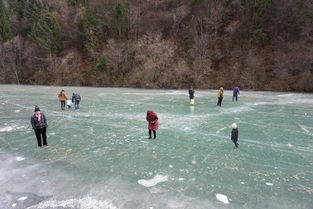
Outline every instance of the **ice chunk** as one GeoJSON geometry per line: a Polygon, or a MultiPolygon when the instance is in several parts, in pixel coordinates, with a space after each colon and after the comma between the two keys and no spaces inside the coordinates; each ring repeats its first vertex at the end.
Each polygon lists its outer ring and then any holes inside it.
{"type": "Polygon", "coordinates": [[[266,185],[271,186],[273,186],[273,183],[267,182],[266,181],[266,185]]]}
{"type": "Polygon", "coordinates": [[[21,161],[25,160],[25,158],[17,156],[16,157],[16,161],[21,161]]]}
{"type": "Polygon", "coordinates": [[[156,176],[151,179],[145,180],[146,179],[142,179],[138,180],[138,183],[143,186],[147,187],[151,187],[157,185],[159,183],[163,182],[168,181],[168,176],[165,176],[157,174],[156,176]]]}
{"type": "Polygon", "coordinates": [[[17,204],[15,203],[14,203],[11,205],[13,208],[16,207],[17,204]]]}
{"type": "Polygon", "coordinates": [[[25,196],[18,198],[19,201],[23,201],[29,198],[25,196]]]}
{"type": "Polygon", "coordinates": [[[216,197],[217,199],[225,204],[229,204],[228,197],[226,195],[222,194],[216,194],[216,197]]]}

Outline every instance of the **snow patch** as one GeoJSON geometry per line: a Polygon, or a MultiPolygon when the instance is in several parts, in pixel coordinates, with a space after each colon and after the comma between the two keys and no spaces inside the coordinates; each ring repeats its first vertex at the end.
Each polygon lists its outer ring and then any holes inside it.
{"type": "Polygon", "coordinates": [[[70,208],[89,209],[119,209],[114,205],[113,205],[111,201],[107,200],[100,200],[94,199],[90,197],[85,197],[81,199],[72,199],[57,201],[58,200],[53,200],[42,202],[37,205],[34,205],[27,208],[28,209],[39,209],[62,208],[70,208]]]}
{"type": "Polygon", "coordinates": [[[168,181],[168,176],[165,176],[157,174],[156,176],[151,179],[145,180],[146,179],[142,179],[138,180],[138,183],[143,186],[146,187],[151,187],[157,185],[159,183],[165,182],[168,181]]]}
{"type": "Polygon", "coordinates": [[[267,182],[266,181],[266,185],[271,186],[273,186],[273,183],[267,182]]]}

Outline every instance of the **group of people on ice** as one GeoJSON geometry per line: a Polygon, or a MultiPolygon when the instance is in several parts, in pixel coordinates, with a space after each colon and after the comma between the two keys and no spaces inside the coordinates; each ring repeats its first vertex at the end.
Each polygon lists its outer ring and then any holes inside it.
{"type": "Polygon", "coordinates": [[[72,104],[76,105],[75,106],[75,110],[80,109],[79,105],[81,100],[81,96],[78,94],[74,93],[73,92],[72,97],[73,98],[69,99],[68,98],[66,95],[64,90],[60,90],[62,91],[58,94],[59,101],[61,102],[61,110],[65,110],[65,105],[67,105],[68,109],[71,109],[72,104]]]}
{"type": "MultiPolygon", "coordinates": [[[[231,136],[231,140],[232,140],[235,146],[235,148],[238,148],[239,144],[238,141],[239,133],[236,122],[231,125],[232,129],[231,136]]],[[[218,91],[217,96],[218,99],[217,106],[222,106],[222,102],[224,93],[224,90],[222,86],[218,91]]],[[[240,90],[237,86],[233,88],[233,94],[232,99],[233,103],[235,100],[237,103],[238,99],[238,95],[240,94],[240,90]]],[[[189,94],[190,104],[193,105],[195,104],[194,96],[195,92],[193,88],[194,87],[190,87],[189,91],[188,92],[189,94]]]]}
{"type": "MultiPolygon", "coordinates": [[[[41,113],[40,109],[36,104],[33,115],[31,118],[31,124],[34,131],[37,139],[38,147],[46,146],[48,145],[47,141],[46,130],[48,126],[46,116],[42,113],[41,113]]],[[[61,110],[65,110],[65,105],[67,105],[70,110],[73,102],[75,105],[75,109],[79,109],[79,103],[80,105],[81,98],[79,94],[73,93],[70,101],[67,97],[64,90],[60,90],[62,91],[58,94],[58,98],[61,103],[61,110]]],[[[146,116],[146,120],[148,123],[148,127],[149,139],[151,139],[153,134],[153,138],[156,139],[156,132],[158,129],[158,119],[157,113],[153,112],[152,110],[148,110],[146,116]]],[[[237,149],[239,145],[238,140],[239,132],[236,123],[233,123],[232,126],[231,139],[235,145],[237,149]]],[[[217,106],[221,106],[223,98],[223,94],[224,92],[222,86],[218,92],[218,101],[217,106]]],[[[192,86],[189,91],[190,104],[194,105],[194,94],[195,92],[192,86]]],[[[233,101],[238,100],[239,88],[235,87],[233,90],[233,101]]]]}
{"type": "MultiPolygon", "coordinates": [[[[223,87],[220,87],[219,91],[218,89],[217,97],[218,99],[217,106],[222,106],[223,94],[224,96],[224,91],[223,87]]],[[[238,99],[238,95],[240,94],[240,90],[239,87],[234,87],[233,90],[233,95],[232,99],[233,103],[235,100],[237,103],[238,99]]],[[[189,94],[190,104],[193,105],[195,104],[194,95],[195,91],[194,91],[193,87],[190,87],[189,91],[188,92],[189,94]]]]}

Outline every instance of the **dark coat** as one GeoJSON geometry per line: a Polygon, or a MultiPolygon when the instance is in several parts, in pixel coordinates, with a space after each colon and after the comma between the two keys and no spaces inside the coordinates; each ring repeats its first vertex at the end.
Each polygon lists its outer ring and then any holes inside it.
{"type": "Polygon", "coordinates": [[[232,129],[231,135],[231,139],[233,142],[237,142],[238,140],[239,132],[237,127],[236,129],[232,129]]]}
{"type": "Polygon", "coordinates": [[[78,94],[73,94],[72,98],[72,102],[79,101],[81,101],[81,96],[78,94]]]}
{"type": "Polygon", "coordinates": [[[45,115],[41,113],[41,120],[39,121],[35,114],[31,117],[31,124],[33,129],[39,129],[44,128],[48,126],[47,123],[47,121],[45,115]]]}
{"type": "Polygon", "coordinates": [[[194,99],[194,90],[193,89],[189,89],[189,97],[190,99],[194,99]]]}

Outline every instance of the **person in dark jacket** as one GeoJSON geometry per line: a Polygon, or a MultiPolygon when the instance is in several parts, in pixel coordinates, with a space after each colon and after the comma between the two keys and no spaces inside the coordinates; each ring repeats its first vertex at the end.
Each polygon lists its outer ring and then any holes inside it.
{"type": "Polygon", "coordinates": [[[38,144],[38,147],[47,146],[48,144],[47,142],[46,129],[48,125],[47,126],[47,121],[45,115],[40,112],[40,108],[36,105],[35,107],[34,114],[31,118],[31,124],[36,136],[38,144]]]}
{"type": "Polygon", "coordinates": [[[81,96],[78,94],[73,93],[72,96],[72,101],[75,105],[75,109],[79,109],[79,107],[80,109],[79,104],[81,100],[81,96]]]}
{"type": "Polygon", "coordinates": [[[195,91],[194,91],[193,87],[190,87],[189,92],[190,104],[194,104],[194,95],[195,91]]]}
{"type": "Polygon", "coordinates": [[[233,95],[232,99],[233,103],[235,99],[236,102],[238,100],[238,96],[240,93],[239,87],[234,87],[233,90],[233,95]]]}
{"type": "Polygon", "coordinates": [[[237,149],[239,145],[238,141],[239,133],[237,126],[237,125],[238,124],[234,123],[230,126],[232,127],[231,138],[231,139],[235,145],[235,146],[237,149]]]}

